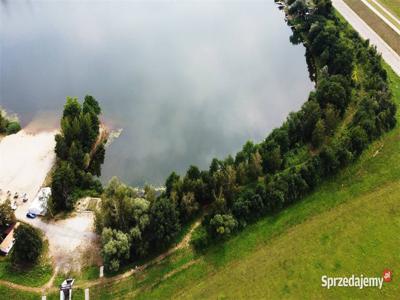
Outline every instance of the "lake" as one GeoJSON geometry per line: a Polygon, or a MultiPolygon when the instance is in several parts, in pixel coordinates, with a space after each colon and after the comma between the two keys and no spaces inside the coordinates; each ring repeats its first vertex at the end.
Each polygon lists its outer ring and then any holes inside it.
{"type": "Polygon", "coordinates": [[[222,158],[237,152],[247,140],[260,141],[284,121],[289,112],[298,110],[314,86],[309,78],[302,45],[294,46],[288,41],[292,30],[285,24],[283,12],[279,11],[272,0],[260,1],[36,1],[0,0],[0,105],[8,111],[18,115],[23,125],[40,123],[42,128],[56,126],[54,120],[59,118],[67,95],[82,98],[89,93],[99,101],[103,111],[103,121],[114,130],[122,129],[120,136],[113,141],[107,149],[102,179],[106,183],[114,174],[130,184],[141,185],[145,183],[162,184],[169,173],[174,170],[182,174],[192,163],[206,169],[213,157],[222,158]]]}

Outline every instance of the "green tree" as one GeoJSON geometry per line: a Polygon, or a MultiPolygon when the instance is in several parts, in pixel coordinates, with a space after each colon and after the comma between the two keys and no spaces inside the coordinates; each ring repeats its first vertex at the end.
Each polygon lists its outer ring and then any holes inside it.
{"type": "Polygon", "coordinates": [[[15,229],[14,233],[15,243],[12,253],[11,258],[14,264],[21,265],[31,265],[36,263],[42,252],[43,247],[42,234],[38,229],[34,228],[28,224],[22,223],[15,229]]]}
{"type": "Polygon", "coordinates": [[[367,145],[369,140],[367,134],[364,129],[359,126],[355,126],[355,127],[351,129],[349,133],[352,145],[352,149],[355,153],[359,154],[364,150],[367,145]]]}
{"type": "Polygon", "coordinates": [[[67,100],[65,106],[64,104],[63,118],[71,118],[69,119],[79,118],[80,115],[82,110],[80,103],[79,103],[77,98],[67,97],[67,100]]]}
{"type": "Polygon", "coordinates": [[[0,203],[0,227],[4,227],[12,224],[15,223],[16,220],[14,212],[11,207],[11,202],[8,198],[7,200],[0,203]]]}
{"type": "Polygon", "coordinates": [[[282,159],[281,154],[280,147],[273,143],[269,143],[264,151],[263,156],[264,168],[264,172],[272,174],[281,169],[282,163],[282,159]]]}
{"type": "Polygon", "coordinates": [[[105,158],[105,148],[104,144],[100,144],[96,149],[93,154],[88,166],[87,169],[90,173],[96,176],[101,176],[101,167],[104,162],[105,158]]]}
{"type": "Polygon", "coordinates": [[[328,104],[325,110],[325,120],[326,130],[328,134],[332,134],[338,123],[340,119],[340,118],[339,114],[335,108],[332,104],[328,104]]]}
{"type": "Polygon", "coordinates": [[[232,215],[226,214],[216,214],[210,221],[210,228],[213,235],[214,236],[218,238],[225,238],[230,236],[236,228],[238,225],[237,221],[235,219],[232,215]]]}
{"type": "Polygon", "coordinates": [[[147,212],[149,204],[147,200],[143,199],[140,201],[136,201],[137,194],[132,188],[125,185],[115,177],[113,177],[107,186],[102,196],[101,209],[96,215],[96,228],[98,232],[102,231],[104,227],[108,227],[120,230],[127,233],[133,226],[136,226],[139,221],[134,218],[139,213],[134,211],[136,209],[147,212]]]}
{"type": "Polygon", "coordinates": [[[53,206],[57,213],[58,212],[64,210],[68,210],[72,209],[73,205],[73,200],[72,193],[76,184],[75,173],[70,163],[64,161],[60,161],[57,165],[53,173],[51,186],[52,192],[52,196],[53,206]]]}
{"type": "Polygon", "coordinates": [[[254,180],[255,180],[260,176],[262,175],[262,158],[258,150],[254,152],[256,153],[252,153],[249,160],[248,173],[250,178],[254,180]]]}
{"type": "Polygon", "coordinates": [[[83,114],[90,113],[94,115],[100,115],[101,113],[101,109],[99,104],[96,99],[92,96],[90,95],[86,95],[84,99],[83,106],[83,114]]]}
{"type": "Polygon", "coordinates": [[[105,140],[97,141],[100,133],[99,126],[99,115],[101,111],[99,104],[92,96],[86,96],[82,106],[77,99],[68,97],[64,107],[63,116],[61,120],[61,133],[55,136],[56,145],[55,151],[58,161],[54,173],[54,177],[55,181],[52,185],[53,202],[51,206],[58,212],[65,209],[71,209],[76,198],[83,194],[94,194],[101,193],[102,189],[100,182],[94,176],[101,176],[101,167],[105,158],[105,140]],[[65,174],[70,175],[70,178],[62,178],[65,174]]]}
{"type": "Polygon", "coordinates": [[[174,187],[179,180],[180,180],[180,176],[174,172],[172,172],[168,177],[166,180],[165,187],[166,185],[166,196],[169,197],[170,197],[172,190],[173,192],[174,187]]]}
{"type": "Polygon", "coordinates": [[[342,113],[343,113],[346,107],[348,100],[346,89],[343,84],[339,76],[331,76],[324,78],[322,78],[318,84],[316,92],[316,97],[321,107],[325,108],[329,103],[333,105],[342,113]]]}
{"type": "Polygon", "coordinates": [[[0,134],[5,133],[6,130],[7,122],[6,118],[3,115],[3,113],[0,107],[0,134]]]}
{"type": "Polygon", "coordinates": [[[9,122],[6,128],[6,131],[7,135],[15,134],[16,133],[21,130],[21,128],[20,124],[16,121],[11,121],[13,122],[9,122]]]}
{"type": "Polygon", "coordinates": [[[102,254],[104,261],[106,269],[110,271],[115,272],[119,270],[121,262],[128,260],[130,256],[130,240],[129,235],[117,230],[113,230],[109,228],[104,228],[101,236],[102,244],[102,254]]]}
{"type": "Polygon", "coordinates": [[[312,143],[313,147],[317,148],[318,147],[323,143],[325,136],[326,131],[325,127],[325,123],[323,119],[321,119],[317,122],[312,134],[312,143]]]}
{"type": "Polygon", "coordinates": [[[186,177],[191,180],[196,180],[200,178],[200,171],[197,166],[195,166],[191,165],[188,170],[186,174],[186,177]]]}
{"type": "Polygon", "coordinates": [[[181,200],[180,207],[181,216],[183,220],[188,220],[198,211],[199,207],[199,203],[195,200],[195,196],[193,192],[188,192],[183,195],[181,200]]]}
{"type": "Polygon", "coordinates": [[[151,203],[150,210],[150,227],[149,232],[151,233],[153,242],[155,246],[160,248],[164,248],[170,244],[174,239],[177,235],[180,229],[179,214],[178,210],[173,202],[166,198],[158,198],[155,202],[151,203]]]}

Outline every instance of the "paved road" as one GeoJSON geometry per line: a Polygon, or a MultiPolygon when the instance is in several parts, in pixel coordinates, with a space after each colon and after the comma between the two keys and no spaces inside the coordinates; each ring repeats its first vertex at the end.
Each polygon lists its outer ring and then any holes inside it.
{"type": "Polygon", "coordinates": [[[377,47],[378,52],[382,54],[383,59],[389,64],[396,73],[400,76],[400,57],[382,38],[361,19],[343,0],[332,0],[333,5],[339,12],[353,27],[364,39],[369,39],[371,43],[377,47]]]}

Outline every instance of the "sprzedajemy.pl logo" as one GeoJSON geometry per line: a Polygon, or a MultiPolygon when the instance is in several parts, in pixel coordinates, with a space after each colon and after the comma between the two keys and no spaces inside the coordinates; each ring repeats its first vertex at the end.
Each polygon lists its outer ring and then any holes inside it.
{"type": "Polygon", "coordinates": [[[376,287],[380,289],[382,288],[383,282],[390,282],[392,279],[392,271],[385,269],[383,273],[382,277],[367,277],[362,274],[359,276],[354,275],[354,274],[349,277],[330,277],[324,274],[321,278],[322,284],[321,286],[328,289],[336,287],[355,287],[361,289],[369,287],[376,287]]]}

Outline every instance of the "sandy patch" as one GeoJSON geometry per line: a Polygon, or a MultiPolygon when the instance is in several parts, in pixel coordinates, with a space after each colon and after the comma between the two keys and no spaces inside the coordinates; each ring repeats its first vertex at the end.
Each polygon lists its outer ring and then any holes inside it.
{"type": "Polygon", "coordinates": [[[23,130],[16,134],[4,137],[0,143],[0,188],[2,191],[0,198],[5,199],[7,190],[10,190],[13,196],[16,191],[21,195],[26,192],[30,201],[32,200],[41,186],[47,174],[53,165],[55,158],[54,148],[55,144],[54,136],[56,131],[38,133],[34,135],[28,133],[23,130]]]}
{"type": "Polygon", "coordinates": [[[83,265],[87,265],[89,261],[83,261],[83,256],[88,248],[95,249],[92,253],[92,257],[98,259],[100,255],[98,241],[98,236],[93,231],[93,224],[94,218],[93,213],[89,212],[84,213],[78,213],[66,219],[55,222],[45,222],[38,218],[32,220],[30,219],[25,219],[32,225],[42,230],[45,234],[49,241],[49,249],[57,268],[62,272],[65,273],[69,271],[79,271],[83,265]]]}

